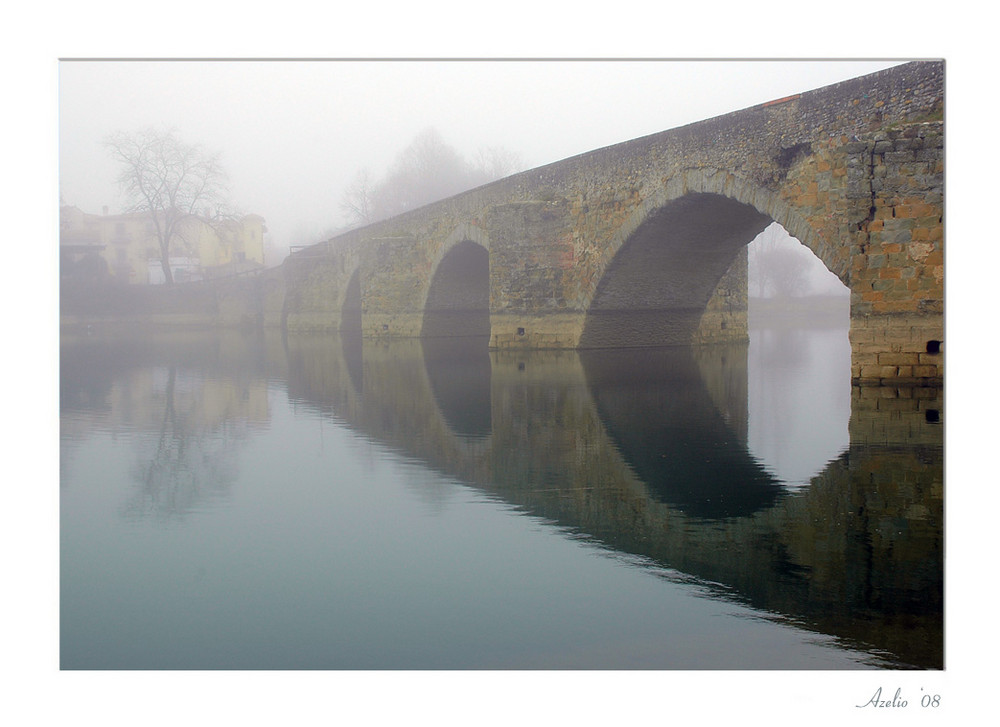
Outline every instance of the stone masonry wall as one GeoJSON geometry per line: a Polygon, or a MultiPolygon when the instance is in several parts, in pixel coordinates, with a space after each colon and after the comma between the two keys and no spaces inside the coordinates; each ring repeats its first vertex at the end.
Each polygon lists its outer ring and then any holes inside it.
{"type": "MultiPolygon", "coordinates": [[[[873,134],[869,139],[852,145],[863,161],[867,157],[871,210],[860,230],[860,251],[852,259],[852,367],[855,380],[943,380],[944,300],[944,233],[943,220],[944,134],[941,121],[908,125],[873,134]]],[[[864,180],[857,184],[863,190],[864,180]]]]}

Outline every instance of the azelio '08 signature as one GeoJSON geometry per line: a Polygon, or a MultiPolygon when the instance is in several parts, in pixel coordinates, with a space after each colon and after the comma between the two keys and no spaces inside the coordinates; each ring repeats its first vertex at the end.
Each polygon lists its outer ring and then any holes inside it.
{"type": "MultiPolygon", "coordinates": [[[[882,689],[880,686],[868,701],[862,704],[855,705],[859,708],[873,707],[871,708],[904,708],[909,706],[909,702],[902,694],[901,688],[897,688],[892,699],[882,699],[882,689]]],[[[926,708],[935,708],[939,707],[941,703],[941,695],[925,693],[920,696],[920,706],[926,708]]]]}

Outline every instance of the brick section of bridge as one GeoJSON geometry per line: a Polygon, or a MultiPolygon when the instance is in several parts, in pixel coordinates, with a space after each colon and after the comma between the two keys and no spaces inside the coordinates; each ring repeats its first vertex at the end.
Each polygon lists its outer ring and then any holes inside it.
{"type": "Polygon", "coordinates": [[[447,309],[447,301],[430,291],[458,266],[442,263],[451,250],[469,241],[488,251],[488,266],[467,273],[489,290],[488,336],[492,348],[574,348],[583,346],[684,344],[746,339],[746,242],[773,219],[813,251],[851,290],[852,375],[856,382],[933,383],[943,378],[943,215],[944,195],[943,62],[917,62],[595,151],[526,172],[327,241],[290,257],[285,264],[287,297],[282,317],[289,330],[337,330],[344,320],[351,280],[359,282],[361,327],[368,338],[421,336],[428,306],[447,309]],[[591,335],[600,316],[615,322],[598,335],[591,335]]]}

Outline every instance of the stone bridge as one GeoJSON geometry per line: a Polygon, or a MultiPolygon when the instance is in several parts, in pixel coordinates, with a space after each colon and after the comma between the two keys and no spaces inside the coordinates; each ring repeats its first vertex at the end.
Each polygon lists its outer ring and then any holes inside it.
{"type": "Polygon", "coordinates": [[[360,332],[365,339],[480,335],[491,349],[578,349],[670,345],[741,341],[747,338],[747,244],[774,220],[816,254],[851,291],[852,376],[856,382],[939,383],[943,377],[943,213],[944,195],[943,62],[916,62],[594,151],[525,172],[345,234],[290,255],[273,285],[280,288],[264,318],[294,331],[360,332]]]}

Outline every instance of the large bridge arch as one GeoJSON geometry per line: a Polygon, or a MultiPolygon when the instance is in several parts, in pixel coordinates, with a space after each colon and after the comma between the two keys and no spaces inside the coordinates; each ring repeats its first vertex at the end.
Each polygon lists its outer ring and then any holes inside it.
{"type": "Polygon", "coordinates": [[[843,283],[849,287],[850,268],[845,261],[849,258],[837,252],[847,241],[830,242],[815,229],[805,215],[801,214],[794,203],[788,201],[782,194],[780,187],[769,188],[756,183],[736,172],[688,168],[670,178],[651,197],[644,210],[637,211],[635,220],[629,219],[628,227],[633,229],[648,216],[648,210],[661,207],[685,195],[694,194],[713,194],[722,196],[749,206],[778,223],[814,253],[843,283]]]}
{"type": "MultiPolygon", "coordinates": [[[[704,320],[707,328],[731,325],[733,314],[746,315],[745,288],[745,246],[773,221],[797,230],[809,241],[809,248],[830,260],[835,259],[819,236],[774,192],[749,182],[732,173],[718,172],[707,174],[697,169],[683,170],[645,199],[604,245],[601,265],[597,268],[578,347],[583,348],[687,344],[715,337],[719,332],[699,329],[713,298],[726,298],[721,304],[728,315],[719,320],[704,320]],[[736,277],[736,282],[722,279],[728,275],[736,277]],[[732,295],[734,286],[744,295],[732,295]]],[[[832,271],[844,280],[847,270],[832,271]]]]}

